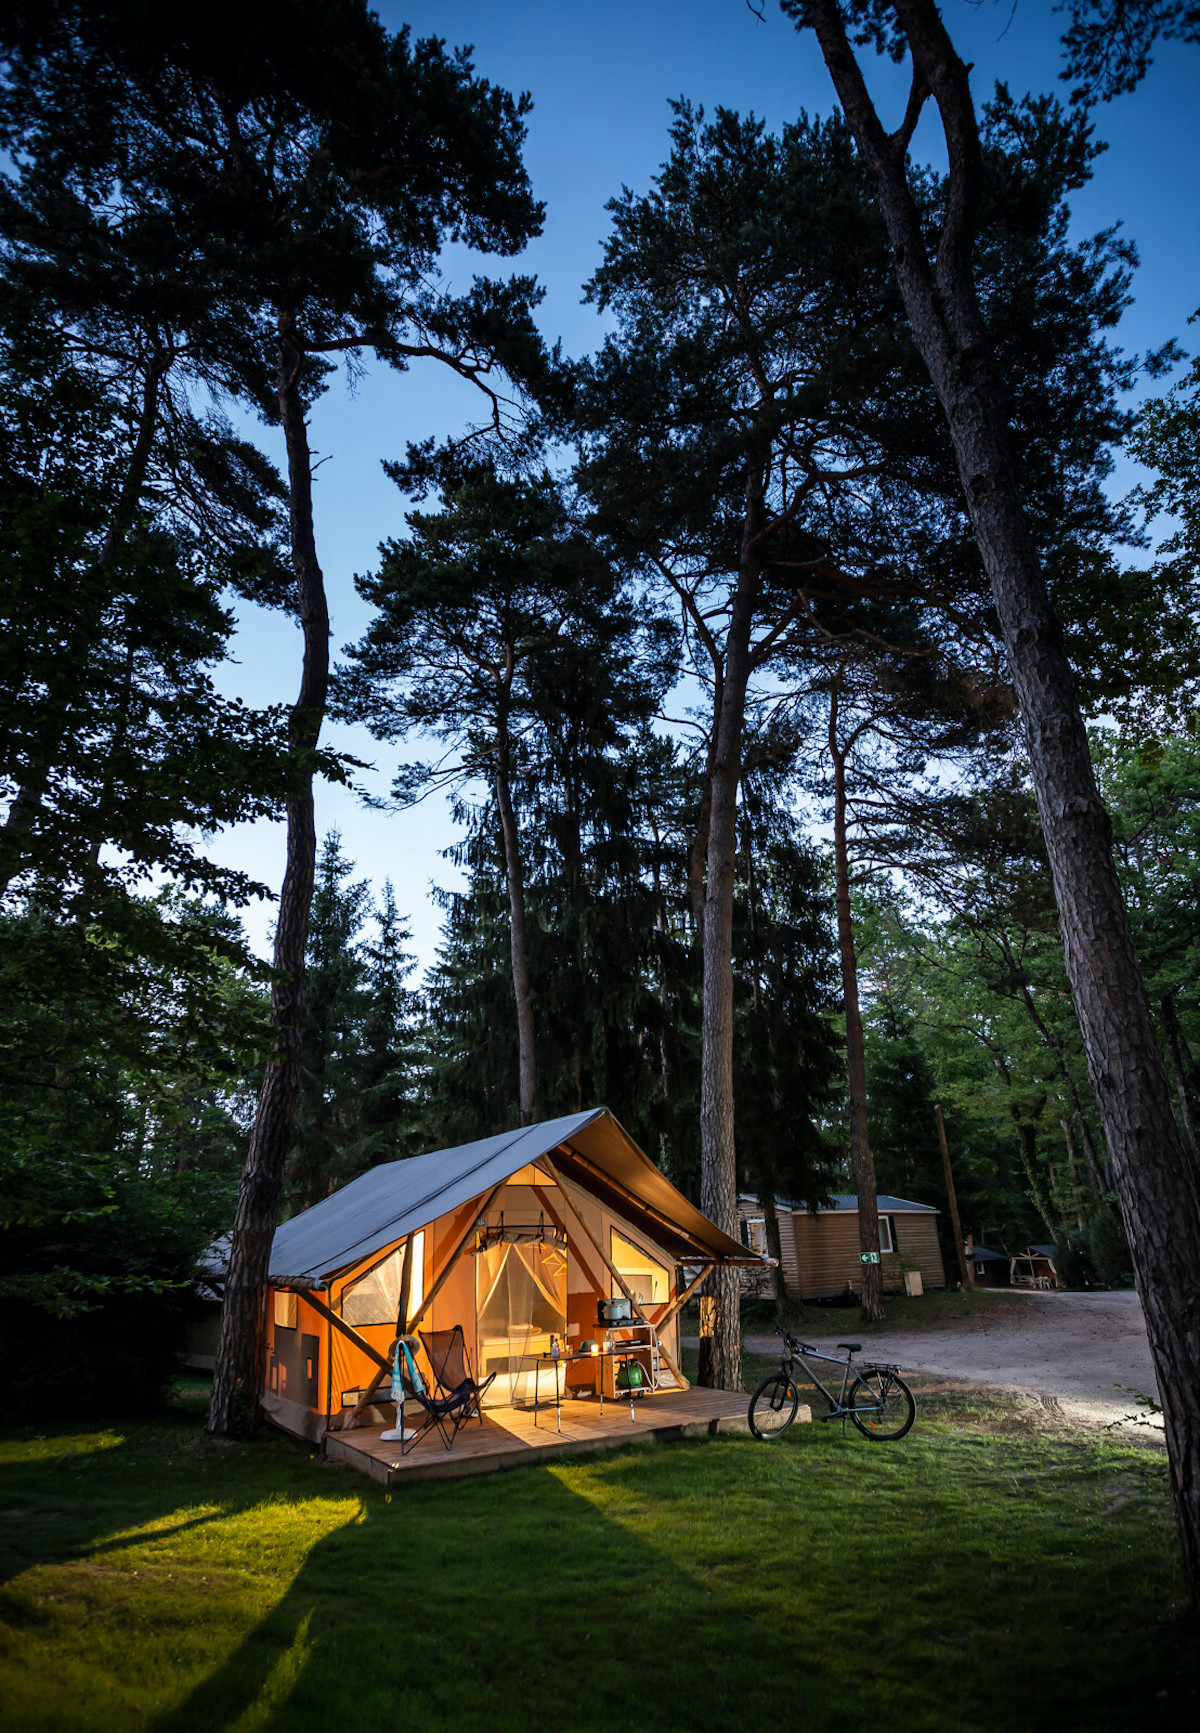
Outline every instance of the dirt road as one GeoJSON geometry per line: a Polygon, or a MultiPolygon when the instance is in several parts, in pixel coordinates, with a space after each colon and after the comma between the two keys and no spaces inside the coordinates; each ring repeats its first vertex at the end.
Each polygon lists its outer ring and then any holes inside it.
{"type": "MultiPolygon", "coordinates": [[[[1083,1420],[1107,1422],[1143,1415],[1136,1394],[1157,1398],[1157,1387],[1140,1304],[1135,1292],[1026,1294],[995,1292],[995,1316],[986,1311],[964,1324],[946,1323],[930,1329],[885,1329],[860,1336],[851,1328],[844,1333],[848,1339],[863,1341],[862,1359],[889,1360],[905,1368],[1029,1392],[1083,1420]]],[[[776,1337],[747,1336],[746,1347],[765,1355],[777,1351],[776,1337]]]]}

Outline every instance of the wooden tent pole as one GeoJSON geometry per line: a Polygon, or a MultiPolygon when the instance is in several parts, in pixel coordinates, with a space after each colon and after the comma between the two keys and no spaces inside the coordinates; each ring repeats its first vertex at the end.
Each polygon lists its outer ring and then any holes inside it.
{"type": "Polygon", "coordinates": [[[712,1249],[656,1208],[648,1203],[614,1177],[572,1148],[561,1146],[554,1153],[562,1153],[570,1160],[585,1168],[610,1190],[625,1198],[639,1210],[649,1215],[678,1240],[682,1240],[695,1249],[700,1257],[713,1258],[712,1249]]]}
{"type": "Polygon", "coordinates": [[[711,1273],[715,1265],[710,1262],[702,1267],[701,1272],[673,1301],[668,1301],[665,1310],[655,1321],[656,1330],[661,1328],[670,1321],[711,1273]]]}
{"type": "MultiPolygon", "coordinates": [[[[657,1330],[629,1289],[622,1276],[605,1253],[569,1197],[564,1186],[560,1184],[564,1206],[571,1211],[581,1231],[593,1248],[633,1310],[644,1323],[654,1330],[657,1340],[657,1330]]],[[[675,1364],[660,1340],[658,1346],[660,1356],[683,1390],[690,1388],[690,1383],[675,1364]]]]}
{"type": "Polygon", "coordinates": [[[935,1110],[951,1216],[952,1226],[962,1282],[965,1290],[974,1286],[973,1269],[967,1262],[964,1245],[941,1105],[937,1104],[935,1110]]]}
{"type": "Polygon", "coordinates": [[[336,1329],[350,1340],[381,1367],[386,1374],[392,1369],[385,1357],[368,1341],[349,1325],[322,1300],[318,1298],[312,1290],[304,1293],[304,1300],[326,1318],[336,1329]]]}
{"type": "MultiPolygon", "coordinates": [[[[410,1232],[406,1238],[401,1271],[396,1333],[398,1338],[406,1333],[406,1324],[410,1304],[414,1234],[410,1232]]],[[[358,1425],[361,1415],[373,1401],[380,1385],[387,1374],[381,1369],[377,1369],[367,1385],[360,1394],[352,1411],[341,1419],[340,1430],[350,1430],[358,1425]]]]}
{"type": "Polygon", "coordinates": [[[473,1208],[471,1219],[418,1310],[409,1322],[408,1333],[414,1333],[435,1299],[475,1231],[475,1224],[479,1217],[484,1216],[507,1180],[502,1180],[489,1193],[481,1208],[473,1208]]]}
{"type": "MultiPolygon", "coordinates": [[[[603,1298],[603,1284],[596,1276],[594,1271],[588,1261],[577,1248],[575,1254],[579,1261],[588,1280],[592,1285],[598,1297],[603,1298]]],[[[544,1208],[554,1217],[554,1209],[548,1197],[541,1188],[536,1186],[532,1188],[544,1208]]],[[[565,1237],[567,1230],[564,1222],[556,1221],[565,1237]]]]}
{"type": "Polygon", "coordinates": [[[411,1306],[413,1251],[415,1232],[410,1232],[406,1239],[400,1278],[396,1333],[398,1337],[407,1333],[408,1318],[411,1306]]]}

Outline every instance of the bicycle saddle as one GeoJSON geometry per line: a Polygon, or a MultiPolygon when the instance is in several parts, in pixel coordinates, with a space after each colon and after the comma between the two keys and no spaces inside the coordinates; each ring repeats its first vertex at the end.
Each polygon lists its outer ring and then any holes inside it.
{"type": "Polygon", "coordinates": [[[862,1343],[840,1342],[837,1345],[852,1352],[857,1352],[862,1350],[862,1343]]]}

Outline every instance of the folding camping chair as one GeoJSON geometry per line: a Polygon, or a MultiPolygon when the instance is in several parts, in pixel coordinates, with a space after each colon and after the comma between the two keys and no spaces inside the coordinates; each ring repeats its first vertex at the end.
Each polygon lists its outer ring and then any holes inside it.
{"type": "Polygon", "coordinates": [[[431,1427],[437,1426],[447,1450],[451,1449],[458,1432],[471,1417],[477,1418],[482,1426],[481,1399],[495,1377],[494,1372],[480,1385],[473,1375],[466,1352],[462,1325],[449,1330],[418,1333],[439,1392],[436,1396],[428,1392],[410,1394],[424,1410],[424,1418],[413,1439],[402,1447],[402,1453],[407,1453],[431,1427]]]}

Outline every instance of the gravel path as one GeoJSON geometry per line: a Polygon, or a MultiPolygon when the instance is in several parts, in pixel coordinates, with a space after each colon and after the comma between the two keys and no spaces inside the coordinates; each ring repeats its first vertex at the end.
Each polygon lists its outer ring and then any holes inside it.
{"type": "MultiPolygon", "coordinates": [[[[860,1334],[851,1326],[842,1334],[863,1343],[862,1359],[890,1360],[905,1369],[943,1375],[1029,1392],[1081,1419],[1106,1423],[1142,1414],[1134,1392],[1157,1397],[1157,1387],[1140,1303],[1134,1291],[1097,1294],[1062,1293],[1015,1295],[1000,1291],[995,1294],[996,1313],[922,1330],[900,1329],[860,1334]]],[[[771,1354],[777,1350],[777,1337],[750,1335],[745,1346],[758,1353],[771,1354]]],[[[833,1343],[815,1343],[834,1353],[833,1343]]]]}

